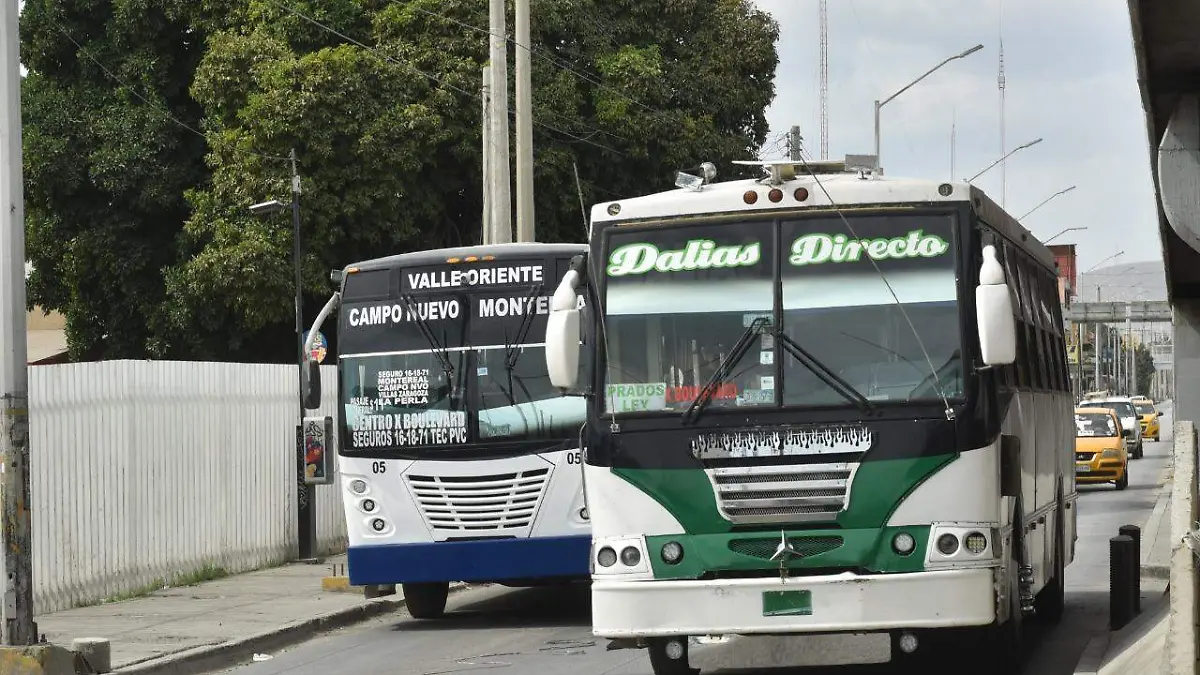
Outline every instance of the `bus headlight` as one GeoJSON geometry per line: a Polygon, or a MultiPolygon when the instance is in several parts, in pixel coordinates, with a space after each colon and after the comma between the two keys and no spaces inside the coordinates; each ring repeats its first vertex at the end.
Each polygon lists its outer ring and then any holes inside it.
{"type": "Polygon", "coordinates": [[[374,531],[378,532],[382,532],[386,527],[386,522],[380,518],[376,518],[371,521],[371,526],[374,531]]]}
{"type": "Polygon", "coordinates": [[[915,540],[909,533],[902,532],[895,535],[892,541],[892,546],[895,552],[901,555],[909,555],[915,549],[915,540]]]}
{"type": "Polygon", "coordinates": [[[677,542],[671,541],[663,545],[661,551],[661,556],[664,562],[672,565],[677,564],[681,561],[684,554],[682,545],[677,542]]]}
{"type": "Polygon", "coordinates": [[[617,559],[617,554],[611,547],[603,547],[597,554],[597,562],[603,567],[610,567],[616,563],[617,559]]]}
{"type": "Polygon", "coordinates": [[[626,546],[621,552],[621,559],[622,563],[629,567],[637,566],[641,559],[641,554],[638,549],[632,546],[626,546]]]}
{"type": "Polygon", "coordinates": [[[371,499],[365,499],[360,503],[361,507],[365,512],[370,513],[376,510],[376,502],[371,499]]]}
{"type": "Polygon", "coordinates": [[[361,479],[356,479],[350,482],[350,490],[356,494],[361,494],[365,493],[367,489],[367,485],[365,481],[361,479]]]}
{"type": "Polygon", "coordinates": [[[938,537],[937,542],[937,547],[940,553],[946,556],[952,555],[958,550],[959,544],[959,539],[953,534],[947,533],[938,537]]]}

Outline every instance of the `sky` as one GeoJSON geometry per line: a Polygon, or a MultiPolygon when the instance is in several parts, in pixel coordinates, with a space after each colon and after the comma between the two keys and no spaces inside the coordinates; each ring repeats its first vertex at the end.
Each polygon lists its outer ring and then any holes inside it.
{"type": "MultiPolygon", "coordinates": [[[[1050,243],[1075,243],[1081,272],[1098,264],[1162,261],[1147,135],[1137,82],[1127,3],[1107,0],[905,0],[828,0],[829,157],[874,153],[873,106],[945,59],[981,43],[985,49],[945,65],[881,109],[881,163],[887,176],[951,178],[951,128],[955,127],[954,177],[965,180],[1001,157],[998,75],[999,39],[1003,34],[1006,90],[1005,107],[1007,150],[1042,137],[1041,143],[1013,154],[1007,161],[1006,198],[1001,200],[1001,172],[999,164],[974,182],[1017,218],[1055,193],[1075,185],[1075,189],[1047,203],[1021,222],[1043,241],[1070,227],[1087,227],[1060,235],[1050,243]],[[1121,257],[1102,262],[1122,249],[1121,257]]],[[[767,112],[773,139],[798,124],[810,157],[820,155],[819,98],[819,4],[817,0],[752,0],[759,8],[772,14],[780,26],[776,97],[767,112]]]]}

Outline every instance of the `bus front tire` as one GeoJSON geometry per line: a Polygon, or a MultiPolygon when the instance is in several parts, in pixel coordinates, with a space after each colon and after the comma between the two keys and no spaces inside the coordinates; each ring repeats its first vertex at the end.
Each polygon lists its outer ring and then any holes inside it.
{"type": "Polygon", "coordinates": [[[404,601],[408,612],[414,619],[430,619],[439,618],[444,614],[448,595],[449,582],[424,582],[420,583],[402,583],[404,601]]]}

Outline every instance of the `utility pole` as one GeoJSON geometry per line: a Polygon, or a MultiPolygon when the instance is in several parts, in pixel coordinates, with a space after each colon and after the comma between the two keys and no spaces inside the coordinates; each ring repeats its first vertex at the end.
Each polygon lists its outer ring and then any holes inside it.
{"type": "Polygon", "coordinates": [[[293,258],[295,293],[295,330],[298,350],[297,358],[299,418],[297,424],[297,463],[300,494],[297,504],[298,556],[301,560],[316,558],[316,488],[305,480],[305,457],[303,441],[305,360],[304,346],[303,301],[301,266],[301,228],[300,209],[301,181],[297,167],[296,153],[294,147],[289,154],[292,175],[291,182],[291,209],[293,229],[293,258]]]}
{"type": "Polygon", "coordinates": [[[481,227],[482,233],[481,244],[486,245],[490,244],[494,233],[493,216],[491,208],[491,199],[493,190],[491,174],[491,163],[493,152],[491,141],[492,116],[491,87],[491,65],[482,68],[482,113],[481,117],[482,141],[482,204],[481,227]]]}
{"type": "Polygon", "coordinates": [[[1133,339],[1132,320],[1131,322],[1132,309],[1131,305],[1127,304],[1126,309],[1126,337],[1128,365],[1127,370],[1129,385],[1129,395],[1135,395],[1139,392],[1136,391],[1136,351],[1133,339]]]}
{"type": "MultiPolygon", "coordinates": [[[[1100,391],[1101,387],[1101,365],[1102,357],[1105,345],[1102,336],[1102,324],[1098,323],[1093,325],[1094,331],[1094,371],[1095,389],[1100,391]]],[[[1100,285],[1096,286],[1096,301],[1099,302],[1101,294],[1100,285]]]]}
{"type": "Polygon", "coordinates": [[[820,77],[820,158],[824,160],[829,158],[828,98],[828,19],[827,0],[819,0],[819,19],[820,77]]]}
{"type": "Polygon", "coordinates": [[[956,174],[955,167],[956,169],[956,107],[952,112],[952,123],[950,135],[950,174],[949,179],[953,181],[956,174]]]}
{"type": "Polygon", "coordinates": [[[17,0],[3,0],[0,10],[0,46],[0,76],[3,80],[4,103],[0,111],[0,153],[3,157],[0,181],[0,313],[5,329],[0,335],[0,449],[1,462],[0,487],[3,508],[0,529],[4,551],[2,556],[4,587],[3,606],[3,643],[12,646],[34,645],[37,641],[37,628],[33,614],[32,545],[29,459],[27,339],[20,85],[21,81],[18,31],[19,7],[17,0]]]}
{"type": "MultiPolygon", "coordinates": [[[[999,54],[997,83],[999,92],[1000,155],[1004,158],[1006,151],[1006,145],[1005,94],[1006,84],[1003,45],[1003,0],[1001,0],[999,24],[999,54]]],[[[1006,163],[1002,160],[1000,168],[1001,172],[1001,182],[1000,207],[1004,206],[1006,198],[1006,163]]]]}
{"type": "Polygon", "coordinates": [[[789,159],[797,161],[802,160],[801,149],[802,139],[799,126],[793,125],[790,130],[788,137],[789,159]]]}
{"type": "Polygon", "coordinates": [[[516,108],[516,188],[517,242],[531,242],[535,240],[533,189],[532,117],[531,82],[530,0],[515,0],[515,86],[516,108]]]}
{"type": "Polygon", "coordinates": [[[507,58],[506,8],[505,0],[490,0],[489,6],[490,32],[491,102],[491,143],[494,150],[489,167],[493,189],[491,200],[491,207],[493,215],[493,229],[492,244],[512,242],[512,217],[510,183],[510,156],[507,58]]]}

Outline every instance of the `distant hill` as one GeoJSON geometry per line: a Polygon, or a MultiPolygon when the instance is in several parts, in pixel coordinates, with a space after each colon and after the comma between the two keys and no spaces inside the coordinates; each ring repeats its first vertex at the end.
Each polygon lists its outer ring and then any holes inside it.
{"type": "Polygon", "coordinates": [[[1099,286],[1099,301],[1166,301],[1167,293],[1164,263],[1160,260],[1119,264],[1098,269],[1080,276],[1075,302],[1095,302],[1097,298],[1097,286],[1099,286]]]}

